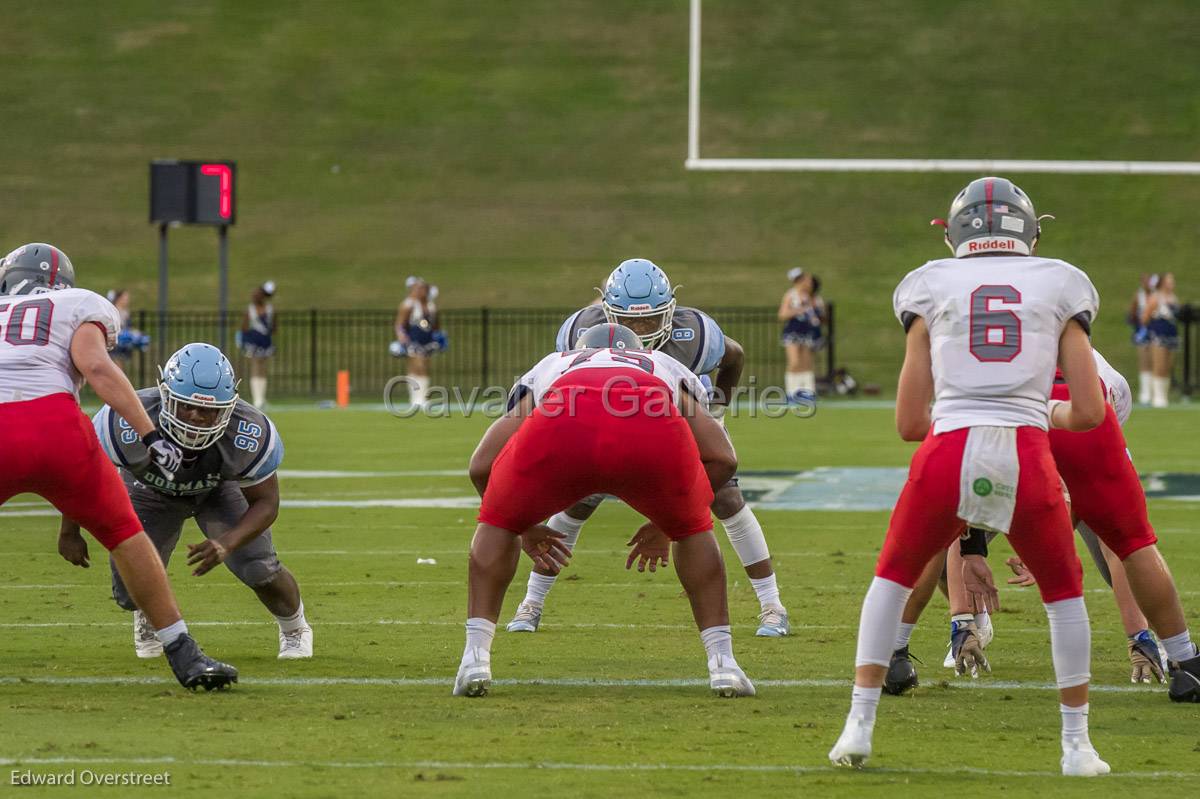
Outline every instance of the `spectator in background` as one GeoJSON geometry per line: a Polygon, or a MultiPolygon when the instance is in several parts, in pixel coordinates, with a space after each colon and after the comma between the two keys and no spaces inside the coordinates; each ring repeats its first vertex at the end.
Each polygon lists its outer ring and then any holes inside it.
{"type": "Polygon", "coordinates": [[[823,325],[825,318],[825,304],[819,293],[819,278],[797,267],[788,271],[787,276],[792,285],[784,294],[778,312],[778,320],[785,323],[781,340],[787,354],[785,377],[785,390],[789,398],[813,398],[816,392],[815,355],[824,345],[823,325]]]}
{"type": "Polygon", "coordinates": [[[1151,393],[1151,406],[1156,407],[1167,407],[1169,403],[1169,394],[1175,349],[1179,348],[1179,332],[1177,320],[1179,305],[1175,292],[1175,279],[1173,273],[1161,274],[1152,290],[1141,319],[1149,332],[1152,370],[1151,393]]]}
{"type": "Polygon", "coordinates": [[[131,326],[131,312],[130,308],[131,296],[129,291],[124,289],[112,289],[107,292],[106,297],[114,306],[120,315],[121,327],[117,337],[117,343],[111,353],[112,357],[121,364],[123,369],[127,365],[135,350],[142,351],[146,349],[150,342],[149,336],[131,326]]]}
{"type": "Polygon", "coordinates": [[[249,380],[253,405],[260,409],[264,407],[266,401],[268,362],[274,353],[272,337],[276,330],[276,321],[271,300],[277,288],[274,281],[268,280],[253,291],[243,322],[238,341],[239,345],[250,364],[250,373],[249,380]]]}
{"type": "Polygon", "coordinates": [[[1142,320],[1149,297],[1153,290],[1152,285],[1158,280],[1156,275],[1144,273],[1140,276],[1140,284],[1132,300],[1127,320],[1133,331],[1132,341],[1136,349],[1138,370],[1138,402],[1143,405],[1149,404],[1151,400],[1152,369],[1149,331],[1142,320]]]}
{"type": "Polygon", "coordinates": [[[404,357],[408,359],[407,374],[410,379],[410,403],[417,407],[424,407],[430,383],[429,372],[429,361],[433,354],[446,348],[446,340],[440,329],[436,303],[437,287],[429,285],[422,277],[409,276],[405,284],[409,293],[399,306],[394,325],[396,340],[390,348],[394,357],[404,357]]]}

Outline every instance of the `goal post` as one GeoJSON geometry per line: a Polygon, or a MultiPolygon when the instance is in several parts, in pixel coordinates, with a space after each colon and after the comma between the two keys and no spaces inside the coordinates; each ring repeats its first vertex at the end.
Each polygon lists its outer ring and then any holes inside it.
{"type": "Polygon", "coordinates": [[[843,172],[930,172],[1102,174],[1152,175],[1200,175],[1200,162],[1192,161],[1068,160],[1049,160],[866,158],[708,158],[700,155],[701,23],[701,0],[690,0],[688,128],[687,157],[684,165],[687,170],[759,172],[790,171],[843,172]]]}

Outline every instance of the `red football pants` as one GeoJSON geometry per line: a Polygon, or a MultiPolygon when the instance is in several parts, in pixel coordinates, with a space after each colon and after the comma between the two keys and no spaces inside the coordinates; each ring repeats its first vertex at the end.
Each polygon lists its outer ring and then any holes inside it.
{"type": "MultiPolygon", "coordinates": [[[[964,523],[957,515],[963,453],[969,430],[964,428],[939,435],[929,434],[914,455],[907,480],[892,515],[884,545],[877,563],[876,575],[911,588],[932,557],[949,546],[960,534],[964,523]]],[[[1045,603],[1082,596],[1082,568],[1075,549],[1072,527],[1046,432],[1034,427],[1017,428],[1016,446],[1020,472],[1014,513],[1008,538],[1014,549],[1034,575],[1045,603]]]]}

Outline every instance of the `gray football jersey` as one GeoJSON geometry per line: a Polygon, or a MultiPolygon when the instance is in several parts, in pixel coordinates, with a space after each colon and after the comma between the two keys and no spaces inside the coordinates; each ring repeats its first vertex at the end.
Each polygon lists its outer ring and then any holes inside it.
{"type": "MultiPolygon", "coordinates": [[[[672,317],[672,332],[670,338],[657,349],[683,364],[695,374],[704,375],[715,369],[724,355],[725,341],[722,330],[713,319],[703,312],[691,307],[677,306],[672,317]]],[[[556,339],[556,349],[561,352],[573,349],[578,339],[590,327],[607,322],[601,305],[590,305],[569,316],[561,326],[556,339]]]]}
{"type": "MultiPolygon", "coordinates": [[[[194,496],[208,493],[224,481],[236,481],[244,487],[267,480],[278,468],[285,452],[282,441],[275,427],[268,417],[248,403],[238,399],[224,435],[212,446],[197,452],[185,450],[185,457],[173,480],[169,481],[151,464],[147,450],[137,434],[127,422],[106,405],[92,418],[97,435],[106,454],[115,465],[130,472],[139,482],[161,493],[172,496],[194,496]]],[[[138,391],[138,396],[151,419],[157,419],[161,403],[157,387],[138,391]]]]}

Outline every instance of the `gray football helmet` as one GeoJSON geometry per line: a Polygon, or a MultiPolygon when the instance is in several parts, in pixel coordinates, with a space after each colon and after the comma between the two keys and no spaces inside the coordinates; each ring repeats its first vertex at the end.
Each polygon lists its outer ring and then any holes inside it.
{"type": "Polygon", "coordinates": [[[624,349],[639,350],[645,348],[640,337],[631,329],[618,324],[605,323],[589,327],[578,339],[574,349],[624,349]]]}
{"type": "Polygon", "coordinates": [[[946,220],[933,220],[932,224],[941,224],[945,229],[945,242],[956,258],[985,253],[1031,255],[1041,232],[1039,220],[1031,200],[1021,189],[1007,179],[998,177],[983,177],[973,181],[960,191],[953,201],[946,220]]]}
{"type": "Polygon", "coordinates": [[[64,252],[53,246],[45,243],[31,243],[11,251],[0,263],[0,295],[18,295],[40,293],[73,287],[75,282],[74,266],[64,252]]]}

